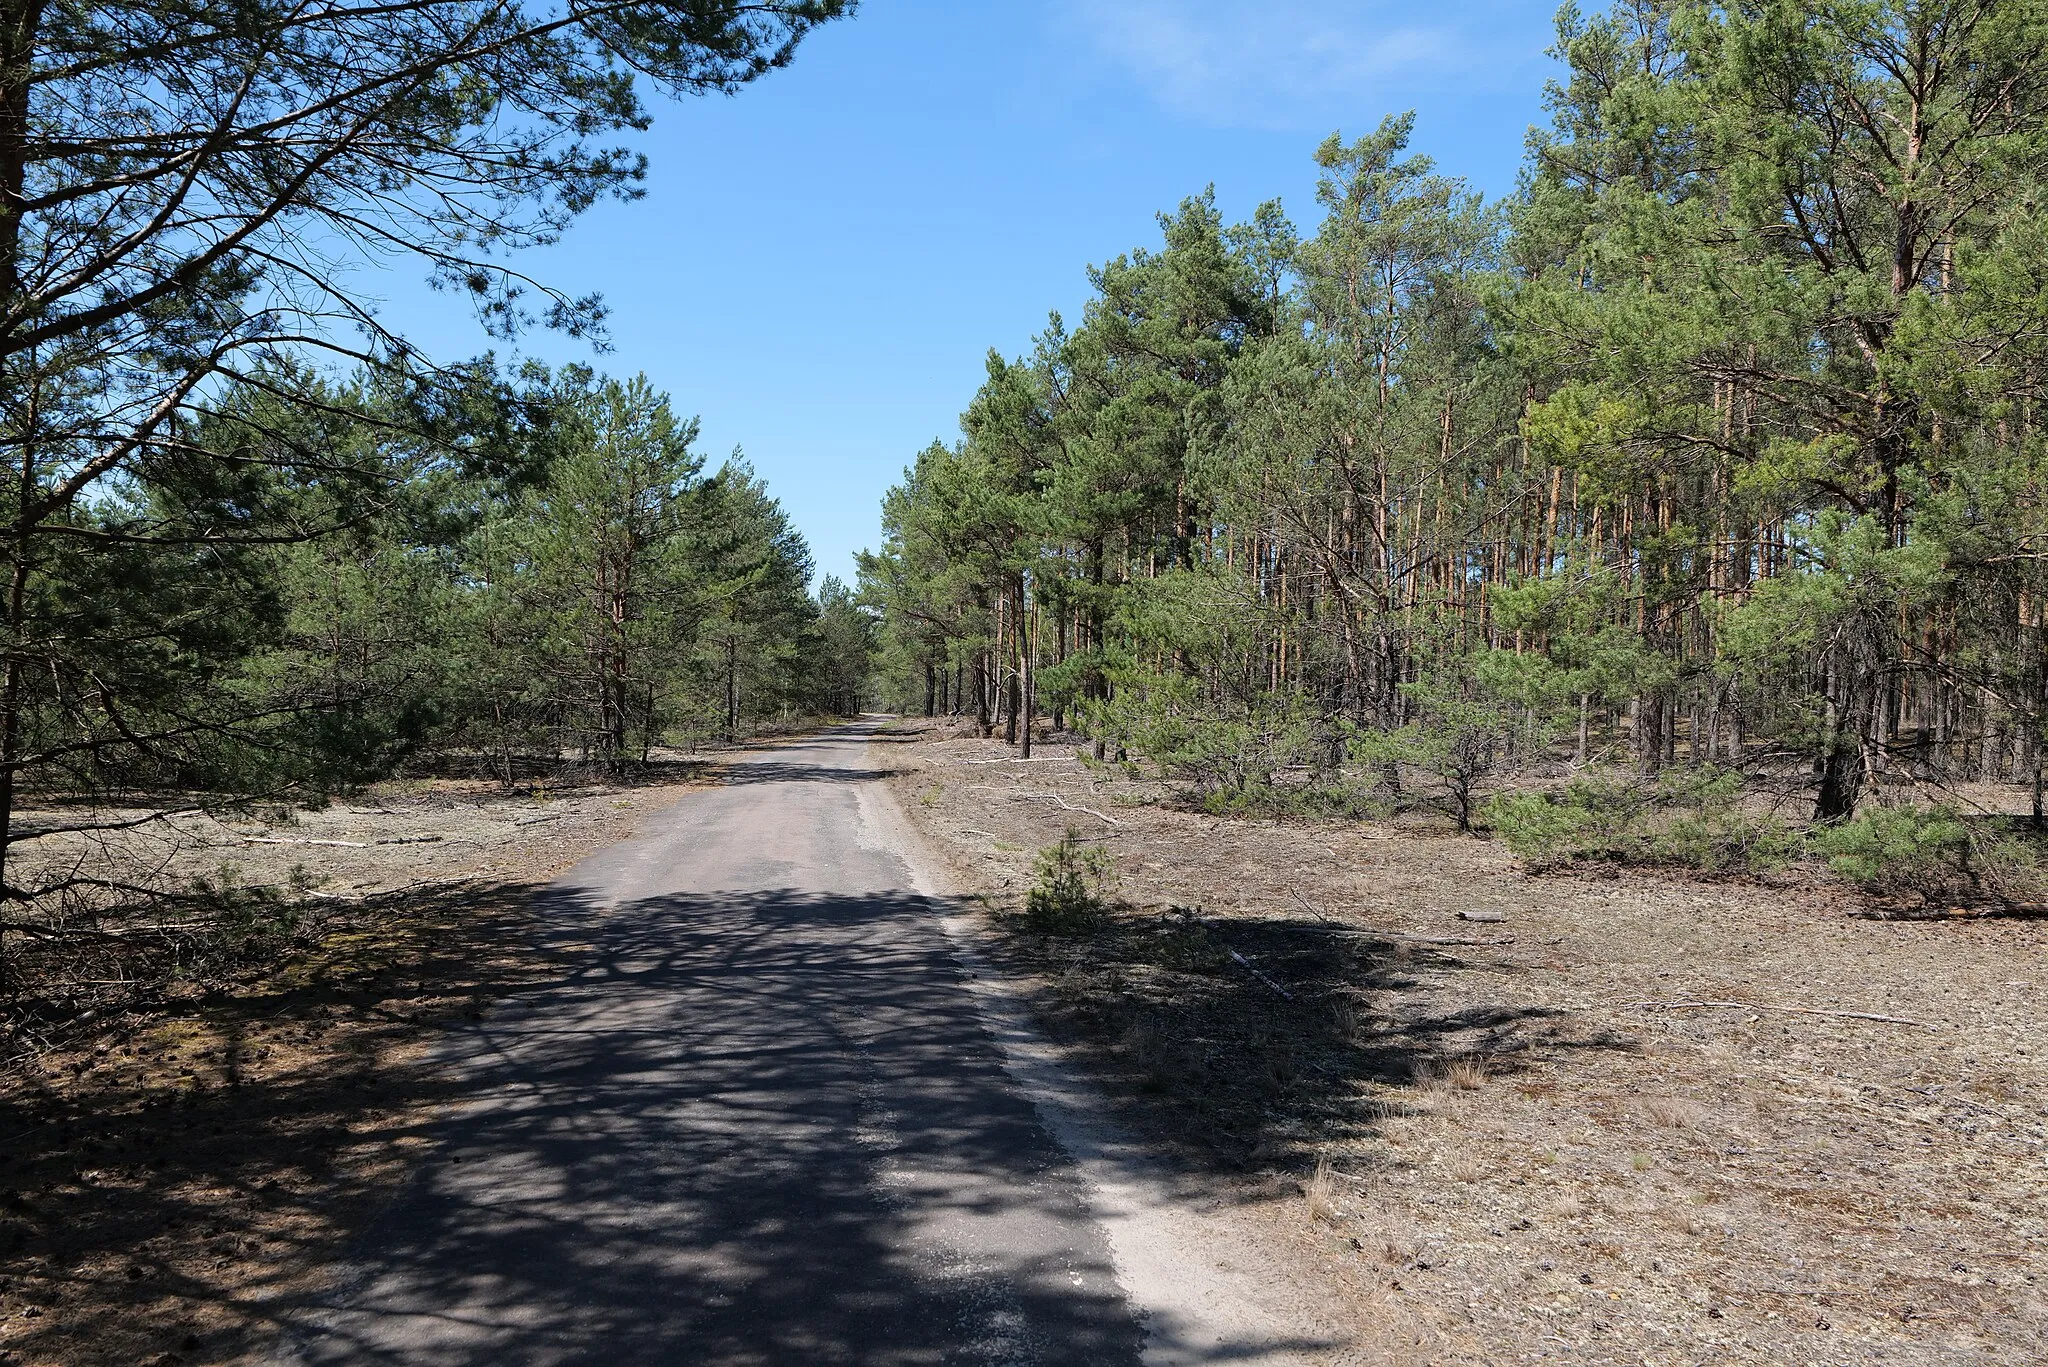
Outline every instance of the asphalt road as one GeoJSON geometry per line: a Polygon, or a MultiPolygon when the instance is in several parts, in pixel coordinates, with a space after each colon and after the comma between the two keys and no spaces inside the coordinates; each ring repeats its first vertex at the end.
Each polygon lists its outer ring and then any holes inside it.
{"type": "MultiPolygon", "coordinates": [[[[1135,1364],[1144,1359],[1146,1313],[1120,1285],[1109,1239],[1085,1178],[1006,1064],[938,917],[897,846],[866,812],[876,799],[867,725],[744,758],[727,785],[686,797],[632,841],[596,854],[550,887],[546,912],[560,934],[591,947],[577,973],[453,1038],[441,1058],[473,1098],[440,1121],[435,1152],[365,1237],[325,1304],[309,1308],[283,1342],[281,1360],[301,1364],[833,1364],[1135,1364]]],[[[1245,1361],[1262,1356],[1221,1346],[1180,1360],[1245,1361]]]]}

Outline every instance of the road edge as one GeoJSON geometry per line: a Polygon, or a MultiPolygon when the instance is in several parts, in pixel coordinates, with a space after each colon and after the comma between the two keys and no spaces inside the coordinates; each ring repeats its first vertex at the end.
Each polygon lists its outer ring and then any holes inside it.
{"type": "Polygon", "coordinates": [[[1224,1218],[1192,1208],[1174,1195],[1167,1173],[1110,1116],[1092,1084],[1078,1076],[1032,1018],[1024,989],[983,951],[991,931],[980,918],[959,908],[974,891],[958,883],[884,783],[861,785],[858,810],[864,833],[904,862],[914,891],[930,903],[986,1030],[997,1045],[1004,1067],[1077,1170],[1088,1206],[1105,1232],[1119,1282],[1138,1314],[1145,1333],[1144,1361],[1152,1367],[1182,1367],[1224,1361],[1270,1367],[1331,1362],[1354,1344],[1306,1305],[1300,1289],[1253,1270],[1270,1270],[1265,1254],[1224,1218]]]}

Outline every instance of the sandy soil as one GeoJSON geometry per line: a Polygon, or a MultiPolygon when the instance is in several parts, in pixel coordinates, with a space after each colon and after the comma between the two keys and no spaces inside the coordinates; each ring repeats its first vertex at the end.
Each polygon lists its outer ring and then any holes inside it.
{"type": "Polygon", "coordinates": [[[1156,806],[1159,788],[1094,771],[1058,745],[1021,764],[1002,745],[937,732],[891,751],[902,806],[983,897],[1048,1029],[1071,1048],[1181,1173],[1191,1199],[1231,1200],[1293,1277],[1317,1284],[1337,1319],[1371,1329],[1353,1360],[1407,1362],[2006,1364],[2039,1360],[2048,1335],[2048,1065],[2048,924],[2037,921],[1872,922],[1854,896],[1820,878],[1712,882],[1636,872],[1529,876],[1498,846],[1426,822],[1299,824],[1210,817],[1156,806]],[[1127,907],[1091,936],[1028,936],[1011,914],[1032,880],[1034,855],[1070,825],[1112,852],[1127,907]]]}
{"type": "Polygon", "coordinates": [[[680,764],[639,788],[587,787],[506,796],[489,785],[442,781],[387,784],[320,812],[273,810],[234,820],[187,818],[150,826],[120,846],[48,852],[46,858],[243,890],[250,924],[229,935],[212,925],[181,938],[11,946],[7,1061],[0,1092],[0,1362],[60,1366],[231,1362],[264,1338],[278,1311],[395,1187],[442,1086],[420,1059],[437,1032],[550,975],[533,931],[532,890],[586,853],[629,836],[640,815],[671,804],[702,774],[680,764]]]}

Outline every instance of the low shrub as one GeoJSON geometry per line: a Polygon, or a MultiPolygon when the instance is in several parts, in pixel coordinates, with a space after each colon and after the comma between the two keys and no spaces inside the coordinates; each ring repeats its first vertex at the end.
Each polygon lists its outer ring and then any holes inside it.
{"type": "Polygon", "coordinates": [[[1639,856],[1645,832],[1643,824],[1654,805],[1655,787],[1627,779],[1590,774],[1573,779],[1563,790],[1544,793],[1501,794],[1490,800],[1482,812],[1487,822],[1517,856],[1533,866],[1541,867],[1587,858],[1631,859],[1639,856]]]}
{"type": "Polygon", "coordinates": [[[1784,867],[1802,853],[1803,837],[1774,815],[1746,810],[1735,774],[1709,768],[1667,771],[1653,780],[1595,776],[1580,777],[1558,792],[1503,794],[1485,807],[1486,820],[1512,852],[1534,868],[1587,859],[1687,867],[1710,872],[1765,872],[1784,867]]]}
{"type": "Polygon", "coordinates": [[[1638,858],[1644,862],[1685,866],[1711,872],[1765,872],[1784,867],[1804,851],[1804,837],[1773,814],[1753,812],[1743,805],[1739,775],[1712,767],[1665,771],[1655,785],[1649,807],[1661,815],[1640,833],[1638,858]]]}
{"type": "Polygon", "coordinates": [[[2048,900],[2048,871],[2041,867],[2039,838],[2030,839],[1996,827],[1973,832],[1972,872],[1980,888],[2009,903],[2040,903],[2048,900]]]}
{"type": "Polygon", "coordinates": [[[1484,811],[1486,821],[1512,853],[1531,866],[1544,867],[1568,861],[1583,851],[1582,837],[1590,815],[1585,808],[1571,801],[1568,794],[1519,793],[1499,795],[1490,801],[1484,811]]]}
{"type": "Polygon", "coordinates": [[[1271,818],[1366,820],[1386,817],[1394,805],[1378,787],[1342,782],[1316,782],[1288,783],[1267,781],[1254,787],[1213,789],[1200,796],[1198,807],[1211,815],[1271,818]]]}
{"type": "Polygon", "coordinates": [[[1774,816],[1749,814],[1733,808],[1706,817],[1689,814],[1673,817],[1664,829],[1647,835],[1642,842],[1642,862],[1677,865],[1708,871],[1764,873],[1783,869],[1801,856],[1806,845],[1802,834],[1774,816]]]}
{"type": "Polygon", "coordinates": [[[1879,895],[1917,895],[1923,900],[1966,892],[1985,894],[2007,901],[2036,901],[2043,895],[2043,875],[2035,848],[1993,822],[1970,822],[1953,809],[1942,805],[1868,805],[1851,820],[1816,832],[1811,844],[1837,874],[1879,895]]]}
{"type": "Polygon", "coordinates": [[[1102,848],[1086,844],[1077,829],[1070,826],[1059,842],[1040,851],[1037,860],[1038,883],[1027,892],[1024,914],[1027,925],[1036,932],[1048,934],[1084,933],[1097,927],[1108,908],[1113,875],[1110,857],[1102,848]]]}
{"type": "Polygon", "coordinates": [[[1815,832],[1811,846],[1837,874],[1875,893],[1930,892],[1969,881],[1971,838],[1967,825],[1947,807],[1868,806],[1852,819],[1815,832]]]}

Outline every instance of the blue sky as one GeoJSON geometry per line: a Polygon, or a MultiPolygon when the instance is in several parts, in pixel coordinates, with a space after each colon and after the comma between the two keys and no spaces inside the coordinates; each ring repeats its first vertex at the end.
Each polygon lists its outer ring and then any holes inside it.
{"type": "MultiPolygon", "coordinates": [[[[815,33],[792,64],[734,97],[661,104],[643,144],[653,164],[644,200],[594,209],[557,245],[524,257],[523,269],[575,294],[599,290],[611,305],[611,354],[552,336],[528,340],[524,349],[549,361],[586,360],[624,376],[641,370],[704,424],[702,448],[714,461],[741,446],[810,541],[821,571],[851,579],[853,551],[879,541],[878,500],[919,448],[957,435],[957,416],[979,382],[987,349],[1021,353],[1055,307],[1074,317],[1087,294],[1085,267],[1156,239],[1155,214],[1213,183],[1227,219],[1279,196],[1305,231],[1314,225],[1312,148],[1333,129],[1355,137],[1392,111],[1418,110],[1414,148],[1493,195],[1512,189],[1527,126],[1538,121],[1554,5],[1320,0],[866,0],[856,18],[815,33]]],[[[392,279],[387,314],[438,357],[471,356],[489,345],[456,302],[392,279]]]]}

